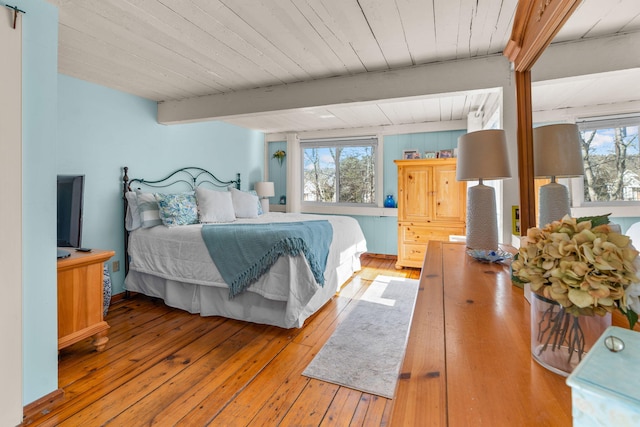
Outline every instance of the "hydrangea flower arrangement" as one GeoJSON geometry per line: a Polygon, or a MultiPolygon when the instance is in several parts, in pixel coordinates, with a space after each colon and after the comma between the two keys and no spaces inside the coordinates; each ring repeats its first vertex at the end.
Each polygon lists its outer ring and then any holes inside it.
{"type": "Polygon", "coordinates": [[[542,228],[532,228],[528,230],[517,255],[512,263],[513,279],[522,283],[529,283],[531,291],[558,303],[569,313],[575,316],[586,315],[604,315],[618,308],[629,320],[630,329],[634,327],[640,312],[640,281],[637,274],[640,269],[640,258],[629,237],[612,230],[607,215],[578,219],[566,215],[561,221],[555,221],[542,228]]]}

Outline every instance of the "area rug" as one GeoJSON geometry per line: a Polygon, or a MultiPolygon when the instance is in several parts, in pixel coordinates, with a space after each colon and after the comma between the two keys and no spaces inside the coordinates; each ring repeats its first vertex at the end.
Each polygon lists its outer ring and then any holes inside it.
{"type": "Polygon", "coordinates": [[[339,324],[335,331],[304,371],[302,375],[387,398],[393,398],[400,369],[403,361],[418,288],[418,280],[379,275],[358,301],[356,306],[343,322],[339,324]]]}

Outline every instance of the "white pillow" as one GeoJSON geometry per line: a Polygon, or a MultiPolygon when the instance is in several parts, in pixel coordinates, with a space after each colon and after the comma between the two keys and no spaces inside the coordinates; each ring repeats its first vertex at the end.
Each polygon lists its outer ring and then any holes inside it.
{"type": "Polygon", "coordinates": [[[234,209],[232,201],[231,193],[222,191],[216,191],[198,187],[196,190],[196,195],[199,219],[201,223],[230,222],[235,221],[236,217],[234,213],[234,209]]]}
{"type": "Polygon", "coordinates": [[[125,227],[127,231],[133,231],[141,226],[141,220],[138,205],[137,196],[134,191],[127,191],[125,195],[127,202],[127,208],[125,220],[125,227]]]}
{"type": "Polygon", "coordinates": [[[257,205],[259,200],[257,196],[244,192],[232,187],[228,187],[231,195],[236,218],[258,218],[258,212],[257,205]]]}

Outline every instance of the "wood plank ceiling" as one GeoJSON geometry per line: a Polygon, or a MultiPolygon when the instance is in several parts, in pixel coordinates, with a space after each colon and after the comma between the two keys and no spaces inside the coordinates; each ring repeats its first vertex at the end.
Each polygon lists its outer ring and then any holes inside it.
{"type": "MultiPolygon", "coordinates": [[[[59,7],[59,69],[60,73],[160,102],[324,79],[501,54],[510,35],[516,0],[104,0],[48,0],[59,7]]],[[[493,90],[329,107],[313,107],[293,111],[266,113],[225,119],[231,123],[268,132],[298,131],[465,120],[468,114],[496,101],[500,94],[493,90]]],[[[560,42],[640,31],[640,2],[636,0],[585,0],[554,41],[560,42]]],[[[581,97],[590,83],[583,81],[567,87],[559,98],[557,88],[541,89],[543,107],[564,108],[589,102],[601,102],[593,92],[581,97]]],[[[634,78],[638,81],[638,72],[622,77],[626,84],[634,78]]],[[[616,85],[614,76],[608,76],[607,85],[616,85]]],[[[638,95],[623,96],[626,101],[638,95]]]]}

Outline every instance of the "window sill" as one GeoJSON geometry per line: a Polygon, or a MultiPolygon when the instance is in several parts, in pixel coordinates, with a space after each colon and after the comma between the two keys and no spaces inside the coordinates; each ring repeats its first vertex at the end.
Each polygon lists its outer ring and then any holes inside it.
{"type": "Polygon", "coordinates": [[[635,203],[627,205],[597,204],[589,205],[571,208],[572,215],[575,217],[579,217],[601,215],[611,213],[610,217],[640,217],[639,205],[635,203]]]}
{"type": "Polygon", "coordinates": [[[286,212],[286,205],[282,204],[270,204],[269,210],[271,211],[269,212],[286,212]]]}
{"type": "Polygon", "coordinates": [[[301,206],[301,213],[331,214],[346,215],[370,216],[387,217],[397,217],[397,208],[371,207],[338,206],[301,206]]]}

